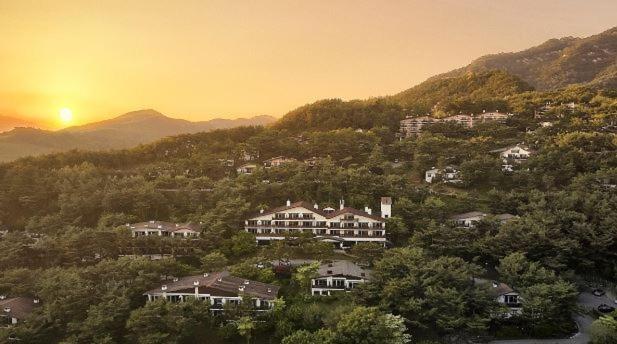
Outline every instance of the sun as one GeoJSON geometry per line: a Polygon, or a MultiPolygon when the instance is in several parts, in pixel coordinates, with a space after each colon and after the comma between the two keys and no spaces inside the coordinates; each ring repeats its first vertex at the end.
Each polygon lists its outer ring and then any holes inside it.
{"type": "Polygon", "coordinates": [[[67,124],[71,122],[73,118],[73,114],[71,110],[68,108],[63,108],[59,110],[59,117],[61,121],[65,124],[67,124]]]}

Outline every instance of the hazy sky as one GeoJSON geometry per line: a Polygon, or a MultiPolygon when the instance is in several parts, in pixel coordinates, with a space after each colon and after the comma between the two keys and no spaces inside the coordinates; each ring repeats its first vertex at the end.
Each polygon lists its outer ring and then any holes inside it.
{"type": "Polygon", "coordinates": [[[331,0],[281,1],[137,0],[0,0],[0,114],[56,121],[60,108],[71,108],[76,124],[113,116],[141,108],[154,108],[168,115],[193,120],[266,114],[279,116],[296,107],[323,98],[355,99],[395,93],[420,82],[429,76],[463,66],[482,54],[521,50],[554,37],[591,35],[617,25],[617,0],[462,0],[390,1],[331,0]]]}

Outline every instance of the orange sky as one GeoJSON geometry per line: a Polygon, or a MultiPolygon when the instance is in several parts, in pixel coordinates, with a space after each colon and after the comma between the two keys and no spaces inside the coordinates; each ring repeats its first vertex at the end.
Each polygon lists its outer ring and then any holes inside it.
{"type": "Polygon", "coordinates": [[[137,0],[0,0],[0,114],[37,119],[56,123],[60,107],[73,109],[75,124],[106,118],[141,108],[154,108],[170,116],[198,120],[266,114],[279,116],[296,107],[318,99],[338,97],[349,99],[391,94],[409,87],[432,75],[462,66],[483,54],[524,49],[553,37],[592,35],[616,25],[617,1],[542,0],[468,0],[384,1],[339,0],[281,1],[137,0]]]}

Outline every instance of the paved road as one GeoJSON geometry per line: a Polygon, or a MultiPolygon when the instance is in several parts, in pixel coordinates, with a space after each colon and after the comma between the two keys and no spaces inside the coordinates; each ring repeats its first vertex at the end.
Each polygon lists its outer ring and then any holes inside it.
{"type": "MultiPolygon", "coordinates": [[[[491,344],[584,344],[589,343],[590,339],[589,334],[590,326],[594,320],[591,316],[584,314],[575,314],[573,317],[579,328],[579,332],[570,338],[558,339],[536,339],[514,340],[502,340],[489,342],[491,344]]],[[[584,292],[578,295],[577,304],[578,306],[586,311],[590,311],[597,308],[601,304],[605,303],[606,304],[613,305],[614,301],[607,296],[597,297],[588,292],[584,292]]]]}

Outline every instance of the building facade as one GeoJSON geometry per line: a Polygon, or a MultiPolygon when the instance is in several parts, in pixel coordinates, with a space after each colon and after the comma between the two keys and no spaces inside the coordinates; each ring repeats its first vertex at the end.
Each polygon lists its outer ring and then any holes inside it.
{"type": "Polygon", "coordinates": [[[201,300],[210,304],[211,311],[218,313],[223,312],[226,307],[238,305],[249,297],[252,303],[252,309],[256,311],[266,311],[272,309],[274,304],[273,301],[277,298],[280,286],[269,284],[245,279],[233,276],[225,272],[206,273],[202,275],[191,276],[175,279],[171,282],[149,291],[143,294],[151,301],[162,299],[172,302],[181,302],[191,300],[201,300]]]}
{"type": "Polygon", "coordinates": [[[281,240],[291,237],[296,237],[302,233],[313,236],[322,241],[334,243],[339,247],[346,248],[361,242],[376,242],[386,246],[386,226],[385,219],[391,216],[392,199],[388,197],[382,197],[380,215],[373,214],[372,210],[366,206],[364,211],[349,207],[345,207],[343,199],[341,200],[339,209],[328,208],[320,209],[317,204],[312,205],[307,202],[300,202],[292,203],[288,200],[285,206],[262,211],[258,214],[245,221],[245,231],[255,234],[258,243],[265,243],[275,240],[281,240]]]}
{"type": "Polygon", "coordinates": [[[311,281],[311,294],[317,296],[327,295],[329,296],[337,292],[349,292],[359,284],[367,282],[370,278],[371,271],[360,266],[350,261],[342,260],[338,260],[321,265],[317,272],[317,275],[311,281]]]}
{"type": "Polygon", "coordinates": [[[421,117],[408,116],[400,122],[399,136],[403,138],[406,137],[411,137],[420,134],[425,126],[438,123],[455,123],[461,125],[466,128],[473,128],[476,124],[490,122],[506,123],[504,122],[513,115],[509,113],[501,113],[496,111],[494,112],[485,112],[479,115],[454,115],[441,118],[435,118],[428,116],[419,116],[421,117]]]}
{"type": "Polygon", "coordinates": [[[160,221],[147,221],[149,222],[144,222],[132,224],[127,224],[127,226],[131,231],[133,237],[148,236],[156,236],[179,237],[187,238],[199,236],[201,232],[201,227],[197,224],[188,223],[182,224],[160,221]]]}

